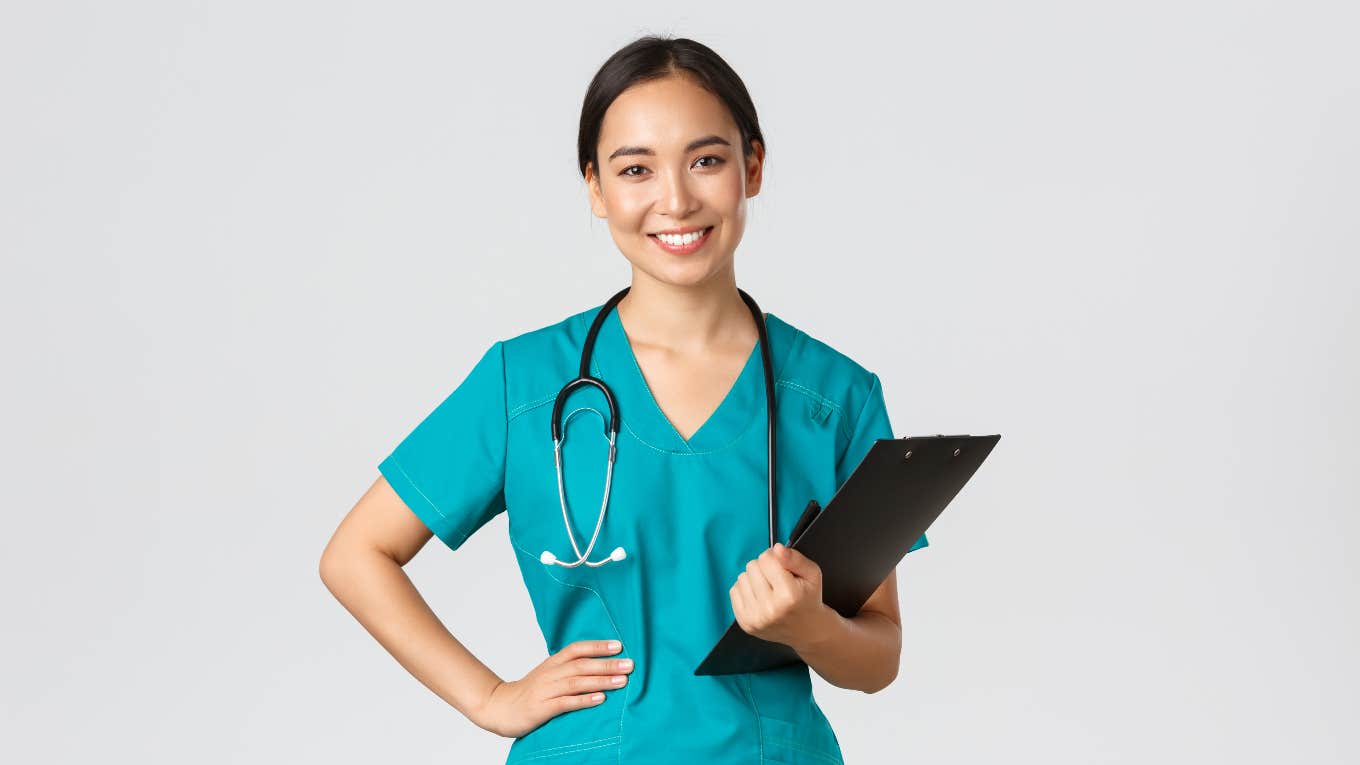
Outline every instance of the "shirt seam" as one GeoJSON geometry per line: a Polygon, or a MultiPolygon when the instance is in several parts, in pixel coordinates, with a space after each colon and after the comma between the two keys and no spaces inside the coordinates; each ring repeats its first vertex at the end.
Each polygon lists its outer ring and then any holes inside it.
{"type": "Polygon", "coordinates": [[[404,480],[426,503],[440,518],[448,521],[452,520],[440,510],[438,506],[427,496],[416,482],[412,478],[402,465],[398,457],[394,453],[390,457],[392,463],[400,472],[404,480]]]}
{"type": "MultiPolygon", "coordinates": [[[[784,376],[784,372],[809,337],[804,331],[789,324],[772,312],[765,312],[793,330],[793,338],[787,351],[783,354],[774,370],[775,386],[796,391],[818,403],[829,407],[837,414],[838,432],[848,440],[853,437],[853,429],[850,425],[843,406],[820,391],[794,379],[784,376]]],[[[741,430],[728,443],[709,450],[698,451],[691,449],[684,451],[675,451],[660,447],[643,438],[632,428],[627,420],[621,420],[621,430],[631,436],[639,443],[658,453],[676,456],[703,456],[713,454],[735,447],[751,428],[756,419],[753,415],[741,430]]],[[[555,402],[560,392],[529,400],[512,408],[508,407],[508,387],[506,394],[506,424],[542,406],[555,402]]],[[[599,377],[600,371],[593,356],[591,362],[591,373],[599,377]]],[[[584,322],[583,314],[576,314],[581,318],[579,323],[584,322]]],[[[504,352],[502,344],[502,358],[504,361],[504,352]]]]}
{"type": "Polygon", "coordinates": [[[853,434],[858,431],[861,421],[870,401],[872,401],[874,396],[874,392],[880,388],[880,382],[878,376],[874,373],[870,372],[871,384],[870,388],[865,397],[846,442],[845,448],[841,450],[837,458],[836,465],[837,470],[839,470],[853,439],[853,434]]]}
{"type": "MultiPolygon", "coordinates": [[[[588,585],[569,582],[559,578],[550,570],[554,564],[545,565],[545,573],[556,582],[563,585],[587,590],[593,593],[600,603],[619,641],[622,642],[624,638],[605,600],[596,589],[588,585]]],[[[621,758],[623,731],[623,718],[627,710],[631,689],[629,685],[625,683],[623,701],[619,715],[619,730],[618,734],[621,758]]],[[[507,528],[507,537],[515,549],[541,564],[540,560],[525,550],[507,528]]]]}
{"type": "Polygon", "coordinates": [[[846,430],[847,424],[847,419],[844,408],[838,403],[824,394],[802,383],[789,379],[781,379],[775,384],[801,393],[820,404],[831,407],[837,414],[838,430],[848,438],[853,435],[853,430],[846,430]]]}
{"type": "Polygon", "coordinates": [[[742,673],[742,677],[746,691],[747,700],[751,707],[756,722],[757,736],[757,740],[759,745],[760,759],[761,763],[765,762],[764,744],[765,738],[761,716],[752,691],[749,673],[742,673]]]}

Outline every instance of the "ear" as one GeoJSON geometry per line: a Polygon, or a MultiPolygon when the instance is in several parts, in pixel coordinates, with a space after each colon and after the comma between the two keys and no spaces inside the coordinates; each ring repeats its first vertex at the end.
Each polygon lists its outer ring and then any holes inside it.
{"type": "Polygon", "coordinates": [[[745,157],[746,169],[746,194],[748,198],[757,195],[760,189],[762,180],[765,151],[763,144],[758,138],[751,141],[752,147],[752,156],[745,157]]]}
{"type": "Polygon", "coordinates": [[[599,178],[592,163],[587,163],[586,170],[586,179],[590,205],[594,216],[605,220],[608,216],[599,182],[599,178]]]}

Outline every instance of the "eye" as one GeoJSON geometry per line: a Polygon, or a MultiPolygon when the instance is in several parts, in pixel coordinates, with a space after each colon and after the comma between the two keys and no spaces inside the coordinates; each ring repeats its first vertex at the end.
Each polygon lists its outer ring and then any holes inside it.
{"type": "MultiPolygon", "coordinates": [[[[695,161],[697,165],[705,160],[714,160],[708,164],[698,165],[701,167],[716,167],[727,161],[721,157],[714,155],[706,155],[695,161]]],[[[622,169],[619,174],[620,176],[631,177],[637,177],[643,174],[642,172],[629,172],[635,170],[644,171],[647,169],[639,165],[631,165],[622,169]]]]}

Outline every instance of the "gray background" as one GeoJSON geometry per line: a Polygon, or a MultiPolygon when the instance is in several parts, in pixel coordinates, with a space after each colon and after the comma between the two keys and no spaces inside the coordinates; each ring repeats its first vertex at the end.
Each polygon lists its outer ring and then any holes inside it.
{"type": "MultiPolygon", "coordinates": [[[[476,728],[405,673],[321,585],[316,566],[330,532],[377,475],[376,463],[458,382],[489,344],[601,303],[630,276],[573,167],[578,108],[590,76],[610,53],[643,32],[693,37],[715,48],[746,80],[768,138],[769,164],[736,260],[739,283],[766,307],[880,374],[897,434],[1002,433],[992,457],[899,570],[905,641],[900,679],[875,696],[815,685],[850,762],[1355,762],[1360,588],[1352,559],[1360,495],[1357,462],[1360,61],[1354,5],[1292,2],[959,3],[821,10],[695,2],[682,14],[625,3],[595,6],[273,2],[4,3],[0,9],[0,247],[3,257],[5,511],[0,756],[14,762],[500,762],[510,742],[476,728]]],[[[433,540],[407,570],[448,627],[504,678],[520,677],[545,651],[499,516],[455,555],[433,540]]]]}

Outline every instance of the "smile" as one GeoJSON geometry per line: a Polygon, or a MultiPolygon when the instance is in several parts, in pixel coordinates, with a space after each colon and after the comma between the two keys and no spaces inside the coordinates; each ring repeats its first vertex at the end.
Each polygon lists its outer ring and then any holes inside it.
{"type": "Polygon", "coordinates": [[[674,254],[689,254],[698,250],[706,241],[713,228],[709,226],[700,231],[681,235],[651,234],[647,236],[665,251],[674,254]]]}

